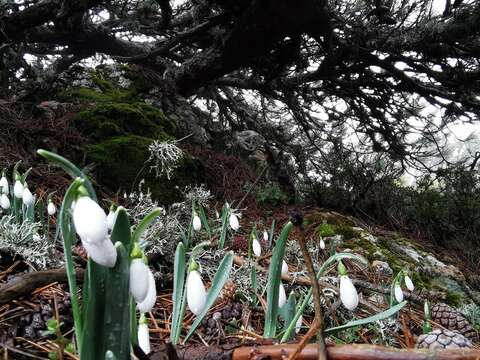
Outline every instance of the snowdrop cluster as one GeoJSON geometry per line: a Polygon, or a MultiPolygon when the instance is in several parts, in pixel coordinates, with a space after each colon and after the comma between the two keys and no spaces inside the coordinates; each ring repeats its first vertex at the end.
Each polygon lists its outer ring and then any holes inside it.
{"type": "Polygon", "coordinates": [[[402,271],[394,282],[394,294],[395,300],[399,303],[403,301],[404,300],[404,296],[403,291],[401,287],[401,283],[402,277],[404,283],[406,287],[409,291],[413,291],[414,290],[414,286],[413,282],[409,276],[405,271],[402,271]]]}

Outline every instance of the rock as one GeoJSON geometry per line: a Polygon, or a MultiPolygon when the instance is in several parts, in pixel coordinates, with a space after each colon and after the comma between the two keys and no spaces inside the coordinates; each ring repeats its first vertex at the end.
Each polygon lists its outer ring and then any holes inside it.
{"type": "Polygon", "coordinates": [[[264,137],[257,132],[252,130],[244,130],[246,131],[236,132],[235,134],[235,138],[237,142],[240,147],[247,151],[252,152],[262,147],[266,141],[264,137]]]}
{"type": "Polygon", "coordinates": [[[426,349],[435,350],[444,349],[467,348],[472,348],[472,343],[468,339],[458,332],[454,331],[440,329],[436,329],[431,332],[427,334],[423,334],[418,337],[416,347],[422,349],[426,349]]]}
{"type": "Polygon", "coordinates": [[[372,268],[374,269],[382,275],[387,276],[391,276],[393,275],[393,271],[390,266],[387,262],[378,260],[374,260],[372,263],[372,268]]]}

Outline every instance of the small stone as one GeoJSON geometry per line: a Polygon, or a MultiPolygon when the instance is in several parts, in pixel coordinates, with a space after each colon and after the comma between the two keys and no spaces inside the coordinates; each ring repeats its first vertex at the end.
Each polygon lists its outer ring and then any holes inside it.
{"type": "Polygon", "coordinates": [[[24,329],[24,337],[28,339],[35,339],[36,337],[36,333],[32,326],[26,326],[24,329]]]}
{"type": "Polygon", "coordinates": [[[393,271],[387,262],[382,261],[378,260],[374,260],[372,263],[372,267],[378,272],[382,275],[386,276],[390,276],[393,275],[393,271]]]}
{"type": "Polygon", "coordinates": [[[34,313],[32,318],[31,325],[33,329],[44,329],[45,327],[45,322],[44,322],[40,313],[34,313]]]}
{"type": "Polygon", "coordinates": [[[215,312],[212,316],[213,320],[220,320],[222,317],[222,313],[217,311],[218,312],[215,312]]]}

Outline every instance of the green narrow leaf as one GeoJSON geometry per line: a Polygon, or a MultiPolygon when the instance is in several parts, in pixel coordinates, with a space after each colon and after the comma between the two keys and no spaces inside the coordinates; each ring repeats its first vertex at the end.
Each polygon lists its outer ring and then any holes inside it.
{"type": "Polygon", "coordinates": [[[219,249],[223,249],[225,245],[225,242],[228,228],[228,215],[229,211],[226,205],[224,205],[222,209],[221,224],[221,231],[219,241],[219,249]]]}
{"type": "Polygon", "coordinates": [[[141,222],[137,225],[133,233],[132,237],[133,243],[138,242],[139,242],[140,239],[142,235],[150,224],[151,224],[155,221],[157,217],[161,215],[162,210],[160,208],[156,208],[143,218],[141,222]]]}
{"type": "Polygon", "coordinates": [[[202,206],[200,204],[199,206],[199,216],[204,227],[210,240],[212,239],[212,232],[207,218],[204,210],[202,206]]]}
{"type": "Polygon", "coordinates": [[[275,219],[273,219],[270,230],[269,234],[268,245],[269,250],[272,246],[274,234],[275,226],[275,219]]]}
{"type": "Polygon", "coordinates": [[[284,319],[284,327],[283,329],[285,332],[291,322],[295,316],[296,312],[296,299],[293,291],[292,291],[289,296],[287,302],[283,307],[279,309],[279,313],[280,317],[284,319]]]}
{"type": "Polygon", "coordinates": [[[269,272],[267,288],[267,307],[265,317],[264,334],[262,335],[266,338],[274,338],[276,331],[278,308],[279,287],[281,279],[281,268],[286,244],[289,234],[293,227],[293,224],[289,221],[284,227],[273,250],[269,268],[269,272]]]}
{"type": "Polygon", "coordinates": [[[211,307],[215,302],[228,278],[232,267],[233,261],[233,252],[229,251],[225,256],[219,265],[219,266],[212,282],[212,285],[208,292],[205,307],[201,313],[197,316],[186,336],[184,342],[186,342],[200,324],[204,317],[208,312],[211,307]]]}
{"type": "Polygon", "coordinates": [[[340,326],[327,329],[323,332],[326,334],[331,334],[343,330],[357,326],[365,325],[371,323],[381,320],[385,319],[395,314],[399,311],[408,303],[404,301],[382,312],[369,317],[353,321],[351,321],[346,324],[340,326]]]}
{"type": "Polygon", "coordinates": [[[181,310],[183,294],[185,279],[186,261],[185,248],[183,244],[179,243],[176,250],[175,254],[174,265],[174,285],[172,297],[173,308],[172,321],[172,325],[170,337],[172,344],[177,345],[183,321],[183,316],[181,316],[181,310]]]}
{"type": "Polygon", "coordinates": [[[280,341],[282,343],[290,340],[293,339],[294,333],[296,327],[296,323],[297,321],[303,313],[304,311],[306,306],[310,300],[312,295],[312,289],[309,289],[307,296],[305,296],[301,304],[297,310],[294,316],[290,321],[284,330],[284,333],[280,341]]]}

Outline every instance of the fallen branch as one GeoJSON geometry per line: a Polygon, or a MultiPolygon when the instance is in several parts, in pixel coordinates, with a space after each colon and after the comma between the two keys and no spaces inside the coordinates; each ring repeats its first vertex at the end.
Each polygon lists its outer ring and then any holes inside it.
{"type": "MultiPolygon", "coordinates": [[[[20,297],[31,294],[35,289],[43,287],[54,282],[63,283],[67,283],[67,275],[64,267],[59,269],[40,271],[32,272],[21,275],[8,282],[0,287],[0,305],[8,302],[20,297]]],[[[76,273],[77,281],[82,281],[83,279],[84,270],[77,268],[76,273]]]]}

